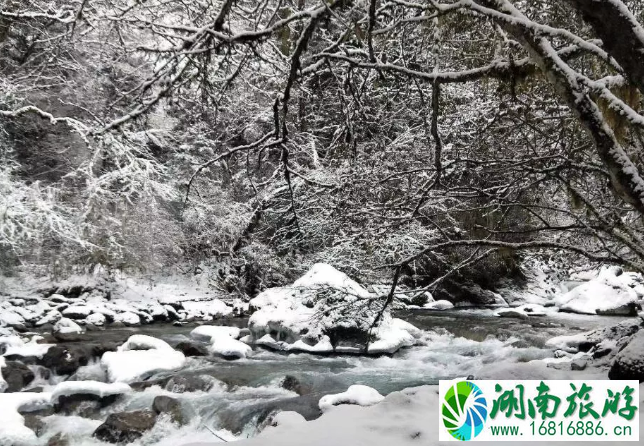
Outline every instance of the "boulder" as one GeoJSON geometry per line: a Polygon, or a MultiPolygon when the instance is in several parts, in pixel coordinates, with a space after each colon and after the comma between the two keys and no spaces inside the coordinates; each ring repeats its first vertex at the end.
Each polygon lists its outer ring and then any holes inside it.
{"type": "Polygon", "coordinates": [[[154,411],[148,410],[141,410],[132,412],[114,413],[109,415],[103,424],[98,427],[93,434],[94,437],[102,441],[110,443],[130,443],[142,437],[144,433],[154,427],[157,415],[154,411]]]}
{"type": "Polygon", "coordinates": [[[28,413],[23,415],[24,421],[24,425],[28,428],[32,430],[36,435],[36,436],[40,437],[44,431],[46,427],[45,423],[42,421],[41,417],[33,414],[28,413]]]}
{"type": "Polygon", "coordinates": [[[178,343],[175,347],[175,349],[183,353],[187,357],[207,356],[209,354],[208,349],[204,346],[193,342],[187,341],[183,341],[178,343]]]}
{"type": "Polygon", "coordinates": [[[59,375],[71,375],[80,367],[88,364],[91,357],[84,349],[78,348],[71,348],[57,345],[50,348],[40,361],[39,359],[39,364],[50,369],[55,373],[59,375]]]}
{"type": "Polygon", "coordinates": [[[612,380],[637,380],[644,383],[644,331],[640,331],[632,337],[628,343],[616,356],[609,372],[608,377],[612,380]]]}
{"type": "Polygon", "coordinates": [[[48,441],[47,446],[69,446],[70,442],[70,441],[67,435],[63,433],[59,433],[51,437],[48,441]]]}
{"type": "Polygon", "coordinates": [[[201,391],[206,392],[217,386],[222,387],[226,385],[210,375],[176,375],[169,380],[165,386],[165,389],[174,393],[184,393],[201,391]]]}
{"type": "Polygon", "coordinates": [[[54,406],[54,410],[58,413],[66,415],[77,415],[86,418],[94,418],[98,416],[101,409],[110,405],[117,401],[120,395],[116,394],[101,396],[93,394],[81,393],[59,396],[54,406]]]}
{"type": "Polygon", "coordinates": [[[55,324],[53,329],[52,334],[58,341],[63,342],[69,342],[80,341],[82,338],[83,331],[81,327],[70,319],[66,318],[62,318],[55,324]]]}
{"type": "Polygon", "coordinates": [[[7,387],[6,392],[17,392],[24,388],[34,380],[35,376],[31,369],[21,362],[17,361],[6,361],[5,366],[2,367],[2,376],[7,383],[7,387]]]}
{"type": "Polygon", "coordinates": [[[295,377],[291,375],[287,375],[281,383],[281,387],[287,390],[297,393],[299,395],[303,395],[302,386],[299,380],[295,377]]]}
{"type": "Polygon", "coordinates": [[[184,417],[182,409],[181,404],[177,399],[163,395],[161,395],[154,398],[152,407],[154,411],[158,414],[165,414],[169,415],[172,421],[180,425],[183,425],[187,423],[187,419],[184,417]]]}

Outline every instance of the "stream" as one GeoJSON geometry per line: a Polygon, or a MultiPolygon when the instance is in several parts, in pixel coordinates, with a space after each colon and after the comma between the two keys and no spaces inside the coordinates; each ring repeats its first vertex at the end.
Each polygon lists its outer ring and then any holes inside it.
{"type": "MultiPolygon", "coordinates": [[[[295,410],[309,419],[319,417],[318,401],[325,394],[343,392],[352,384],[364,384],[374,388],[384,395],[408,387],[436,383],[440,380],[476,374],[488,364],[503,362],[525,362],[552,356],[552,350],[545,348],[545,342],[554,336],[579,333],[623,322],[623,317],[586,316],[561,313],[552,316],[527,319],[500,318],[491,310],[460,309],[439,312],[420,310],[398,312],[397,316],[424,330],[423,345],[404,349],[391,356],[370,357],[354,356],[316,356],[308,354],[279,353],[257,348],[249,358],[232,361],[210,357],[192,357],[182,370],[155,374],[149,378],[147,385],[104,410],[103,414],[149,408],[157,395],[168,395],[180,400],[191,421],[181,429],[168,423],[159,423],[135,444],[148,445],[176,445],[180,440],[203,441],[228,441],[255,435],[264,420],[277,410],[295,410]],[[207,392],[174,393],[162,388],[168,378],[177,375],[207,375],[221,382],[207,392]],[[288,375],[292,389],[295,382],[297,393],[283,388],[282,383],[288,375]]],[[[189,334],[195,325],[174,326],[167,324],[155,324],[133,328],[120,328],[86,333],[87,340],[124,341],[132,334],[144,334],[160,338],[172,345],[190,339],[189,334]]],[[[89,437],[100,421],[54,415],[45,419],[48,430],[73,432],[71,446],[104,445],[89,437]]],[[[246,326],[247,319],[226,320],[227,325],[246,326]]]]}

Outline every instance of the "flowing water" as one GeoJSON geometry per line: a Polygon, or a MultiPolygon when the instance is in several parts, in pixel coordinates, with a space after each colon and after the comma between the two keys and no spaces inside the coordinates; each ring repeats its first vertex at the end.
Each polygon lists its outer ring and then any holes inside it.
{"type": "MultiPolygon", "coordinates": [[[[231,440],[254,435],[264,419],[277,410],[295,410],[310,419],[319,416],[318,401],[325,394],[341,392],[353,384],[366,384],[385,394],[408,387],[435,383],[439,380],[476,374],[490,364],[504,362],[525,362],[552,356],[552,352],[545,347],[545,342],[555,336],[578,333],[619,323],[623,318],[572,315],[560,313],[553,317],[522,319],[498,318],[491,310],[454,310],[445,312],[407,311],[396,314],[425,331],[422,345],[402,350],[394,355],[377,357],[345,356],[315,356],[307,354],[286,354],[258,349],[247,359],[232,361],[216,358],[190,358],[186,367],[179,372],[161,373],[149,378],[151,382],[173,375],[210,375],[223,383],[207,392],[174,394],[157,385],[132,394],[105,410],[104,417],[110,412],[149,408],[157,395],[170,395],[179,399],[192,421],[188,426],[178,429],[169,423],[160,423],[137,444],[173,445],[186,440],[218,442],[220,438],[231,440]],[[296,379],[299,394],[282,388],[282,382],[287,375],[296,379]]],[[[149,325],[132,329],[125,328],[86,333],[89,338],[122,342],[133,333],[148,334],[165,340],[172,345],[187,339],[194,326],[149,325]]],[[[72,446],[86,446],[100,444],[88,437],[100,422],[71,417],[54,416],[47,419],[48,431],[74,431],[72,446]]],[[[247,320],[239,319],[226,323],[245,326],[247,320]]]]}

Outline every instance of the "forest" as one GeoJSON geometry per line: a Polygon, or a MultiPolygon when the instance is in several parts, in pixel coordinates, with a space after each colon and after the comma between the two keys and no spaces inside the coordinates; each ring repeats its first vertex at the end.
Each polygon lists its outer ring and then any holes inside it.
{"type": "Polygon", "coordinates": [[[438,444],[438,428],[422,420],[438,418],[438,381],[463,376],[500,379],[644,379],[644,141],[644,2],[633,0],[0,0],[0,418],[0,446],[192,445],[243,440],[250,445],[329,444],[438,444]],[[409,412],[410,426],[397,425],[387,414],[409,412]],[[381,437],[368,420],[384,420],[392,428],[381,437]],[[354,405],[343,418],[337,405],[354,405]]]}

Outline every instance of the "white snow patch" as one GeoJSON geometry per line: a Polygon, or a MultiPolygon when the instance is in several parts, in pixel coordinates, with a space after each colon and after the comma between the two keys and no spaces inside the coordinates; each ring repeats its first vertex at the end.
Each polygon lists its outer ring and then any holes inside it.
{"type": "Polygon", "coordinates": [[[319,402],[319,406],[322,411],[325,412],[334,407],[343,404],[350,404],[364,406],[369,406],[380,403],[384,398],[379,392],[372,388],[364,385],[352,385],[344,392],[339,394],[327,395],[321,398],[319,402]]]}
{"type": "Polygon", "coordinates": [[[135,335],[130,337],[126,343],[119,347],[116,352],[106,352],[101,359],[101,364],[106,368],[109,380],[113,382],[131,382],[145,377],[157,371],[166,371],[180,369],[186,362],[185,356],[180,352],[176,351],[162,340],[144,335],[135,335]]]}

